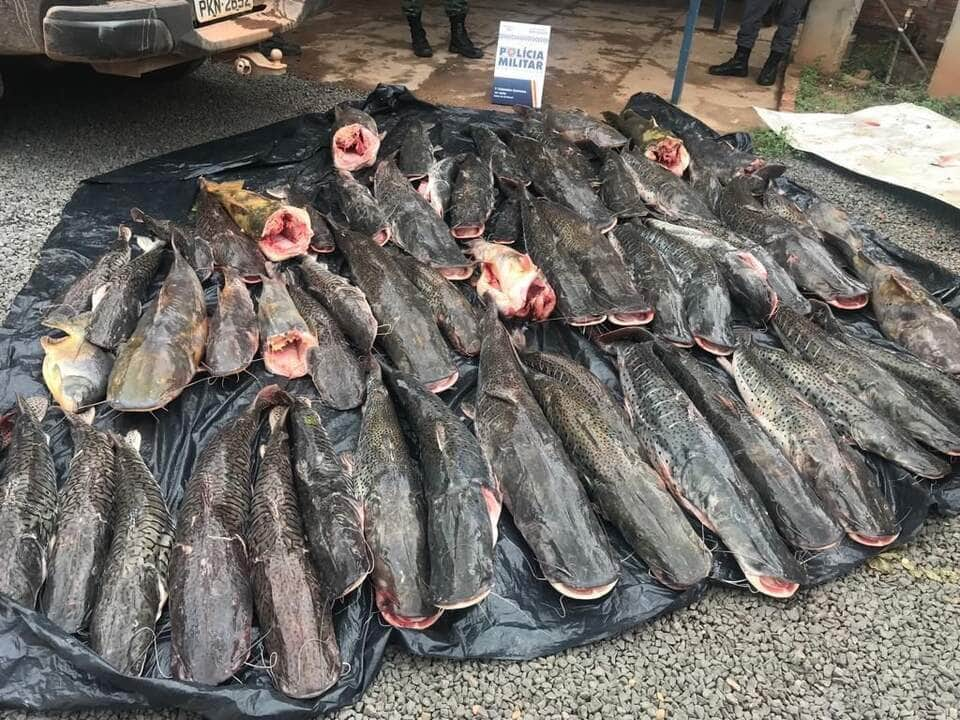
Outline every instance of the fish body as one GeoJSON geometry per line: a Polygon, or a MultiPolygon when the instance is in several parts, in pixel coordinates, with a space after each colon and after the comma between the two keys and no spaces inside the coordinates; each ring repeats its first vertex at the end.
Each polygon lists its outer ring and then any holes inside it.
{"type": "Polygon", "coordinates": [[[494,550],[502,501],[499,485],[494,479],[476,437],[468,430],[460,418],[441,400],[421,387],[414,377],[387,370],[388,383],[410,422],[419,452],[427,521],[427,533],[430,561],[430,591],[433,605],[445,610],[465,608],[479,603],[490,593],[493,582],[494,550]]]}
{"type": "Polygon", "coordinates": [[[811,551],[817,551],[836,546],[844,536],[844,531],[829,513],[809,482],[800,475],[751,414],[739,395],[712,376],[697,359],[688,354],[672,350],[659,343],[654,349],[658,357],[726,446],[736,465],[760,495],[777,528],[789,545],[811,551]]]}
{"type": "Polygon", "coordinates": [[[785,166],[768,164],[762,159],[750,153],[735,149],[724,140],[704,138],[693,132],[682,134],[683,140],[691,155],[691,174],[694,179],[707,175],[717,178],[722,185],[726,185],[737,176],[756,173],[767,179],[772,179],[780,175],[786,170],[785,166]]]}
{"type": "Polygon", "coordinates": [[[353,229],[369,236],[380,245],[386,244],[393,235],[393,228],[381,206],[366,187],[356,180],[351,173],[344,171],[339,171],[336,176],[335,185],[338,195],[341,209],[346,217],[349,226],[353,229]]]}
{"type": "Polygon", "coordinates": [[[159,268],[163,255],[163,243],[158,242],[148,250],[130,261],[114,273],[109,283],[101,289],[102,297],[96,304],[86,330],[86,340],[106,350],[115,351],[122,343],[128,339],[136,327],[142,311],[142,301],[159,268]]]}
{"type": "Polygon", "coordinates": [[[462,156],[451,156],[435,161],[427,175],[417,186],[417,192],[425,198],[439,218],[443,218],[450,206],[455,179],[462,156]]]}
{"type": "Polygon", "coordinates": [[[107,383],[114,361],[110,354],[86,340],[85,335],[91,316],[89,311],[70,317],[62,315],[46,319],[47,326],[61,330],[67,334],[62,337],[45,336],[39,341],[44,352],[42,371],[45,384],[56,402],[67,412],[76,413],[80,408],[92,405],[104,399],[106,395],[107,383]]]}
{"type": "Polygon", "coordinates": [[[716,218],[712,210],[686,182],[641,153],[633,151],[623,153],[621,157],[626,165],[632,172],[632,179],[641,198],[651,210],[668,219],[698,224],[706,222],[716,222],[716,218]]]}
{"type": "Polygon", "coordinates": [[[410,256],[397,252],[393,254],[393,260],[419,292],[433,312],[434,317],[443,335],[454,349],[461,355],[473,357],[479,354],[480,344],[479,318],[476,310],[454,284],[430,266],[419,262],[410,256]]]}
{"type": "Polygon", "coordinates": [[[640,444],[621,406],[590,371],[570,359],[548,353],[526,353],[523,357],[528,385],[548,420],[561,439],[567,452],[578,468],[588,493],[603,515],[619,530],[631,547],[650,568],[652,574],[669,587],[682,590],[706,579],[712,564],[710,554],[660,479],[644,459],[640,444]]]}
{"type": "Polygon", "coordinates": [[[265,367],[270,373],[293,379],[309,374],[311,352],[318,347],[318,340],[298,311],[281,276],[274,274],[263,279],[263,288],[258,305],[258,318],[261,347],[265,367]]]}
{"type": "Polygon", "coordinates": [[[533,261],[530,256],[500,244],[475,241],[470,249],[480,268],[480,274],[476,285],[478,296],[490,298],[504,317],[528,318],[536,320],[545,320],[557,305],[557,296],[542,270],[533,261]]]}
{"type": "Polygon", "coordinates": [[[881,415],[872,410],[847,391],[807,363],[783,350],[757,345],[754,349],[758,361],[777,371],[798,391],[832,421],[842,436],[849,437],[860,447],[887,459],[922,477],[931,478],[943,477],[949,470],[948,463],[923,450],[898,428],[881,415]]]}
{"type": "Polygon", "coordinates": [[[626,265],[638,289],[642,289],[651,295],[654,309],[654,316],[649,328],[654,335],[680,347],[693,347],[694,339],[686,318],[684,296],[677,276],[655,247],[642,239],[649,230],[635,221],[617,226],[616,235],[626,265]]]}
{"type": "Polygon", "coordinates": [[[109,379],[107,401],[115,409],[125,411],[151,411],[166,406],[180,394],[196,373],[205,346],[208,326],[203,290],[196,275],[174,245],[174,261],[154,303],[138,325],[134,335],[122,346],[109,379]]]}
{"type": "Polygon", "coordinates": [[[506,244],[513,244],[522,237],[522,226],[519,202],[516,197],[510,196],[496,207],[486,228],[487,241],[506,244]]]}
{"type": "Polygon", "coordinates": [[[715,262],[707,252],[692,245],[677,242],[670,236],[654,227],[637,231],[637,236],[656,250],[675,273],[684,298],[684,312],[695,343],[704,350],[716,355],[726,355],[732,352],[735,342],[731,322],[732,308],[728,292],[715,262]]]}
{"type": "Polygon", "coordinates": [[[385,621],[396,628],[424,629],[435,623],[443,611],[434,606],[431,599],[426,507],[418,467],[411,459],[394,406],[383,384],[379,365],[374,365],[368,373],[366,396],[356,454],[356,480],[364,492],[364,532],[373,560],[372,579],[376,604],[385,621]]]}
{"type": "Polygon", "coordinates": [[[375,120],[366,113],[345,103],[335,107],[331,138],[331,151],[334,166],[339,170],[353,172],[372,166],[376,162],[381,140],[375,120]]]}
{"type": "Polygon", "coordinates": [[[414,257],[433,266],[450,279],[466,279],[472,272],[472,265],[464,256],[451,236],[449,229],[423,196],[412,188],[410,184],[397,168],[393,161],[387,160],[378,164],[374,179],[374,194],[382,209],[392,220],[395,232],[394,241],[414,257]]]}
{"type": "Polygon", "coordinates": [[[20,398],[17,402],[18,413],[14,421],[0,485],[0,593],[32,610],[47,575],[50,547],[54,539],[58,503],[56,475],[52,456],[41,424],[49,403],[44,397],[20,398]]]}
{"type": "Polygon", "coordinates": [[[117,237],[113,244],[85,271],[69,286],[63,294],[47,308],[41,324],[47,325],[46,319],[64,319],[91,309],[92,302],[102,289],[108,286],[114,276],[130,259],[130,241],[132,234],[129,227],[122,225],[118,228],[117,237]]]}
{"type": "Polygon", "coordinates": [[[474,154],[469,154],[460,162],[452,193],[450,213],[451,221],[451,233],[458,241],[482,237],[484,233],[486,223],[493,209],[496,196],[496,191],[490,162],[482,160],[474,154]]]}
{"type": "Polygon", "coordinates": [[[649,298],[636,288],[622,260],[609,240],[576,213],[565,206],[542,199],[536,201],[537,211],[550,225],[557,239],[557,249],[580,269],[610,322],[619,325],[641,325],[650,322],[653,317],[653,309],[649,298]]]}
{"type": "Polygon", "coordinates": [[[791,597],[799,587],[800,571],[776,530],[758,493],[737,470],[726,449],[708,423],[656,356],[652,342],[619,342],[614,345],[626,406],[647,460],[682,505],[724,542],[752,586],[762,593],[775,597],[791,597]]]}
{"type": "Polygon", "coordinates": [[[276,386],[269,386],[261,391],[247,408],[222,425],[201,451],[194,464],[180,501],[169,569],[171,640],[171,664],[176,679],[212,685],[221,684],[240,671],[247,659],[251,646],[253,607],[250,558],[246,538],[246,531],[250,516],[253,446],[261,414],[267,408],[288,399],[276,386]]]}
{"type": "Polygon", "coordinates": [[[540,564],[541,571],[552,587],[565,596],[582,599],[598,598],[610,592],[620,577],[607,537],[593,512],[575,469],[527,385],[507,333],[499,321],[492,304],[485,315],[477,394],[475,427],[482,449],[503,492],[503,499],[517,527],[540,564]]]}
{"type": "Polygon", "coordinates": [[[706,252],[712,257],[723,277],[730,294],[753,321],[762,322],[772,317],[779,304],[779,298],[770,284],[766,268],[753,253],[736,247],[722,237],[706,231],[656,220],[649,220],[650,226],[662,231],[676,240],[690,245],[706,252]]]}
{"type": "Polygon", "coordinates": [[[606,122],[616,128],[650,159],[656,162],[677,176],[682,177],[690,163],[690,155],[682,140],[666,129],[658,125],[655,118],[645,118],[628,107],[619,114],[608,112],[603,113],[606,122]]]}
{"type": "Polygon", "coordinates": [[[372,569],[372,560],[364,538],[364,517],[360,489],[344,468],[330,441],[319,413],[306,400],[298,399],[291,408],[290,417],[294,478],[308,547],[325,595],[332,598],[342,597],[360,586],[372,569]]]}
{"type": "Polygon", "coordinates": [[[347,231],[338,237],[338,245],[347,257],[354,280],[367,297],[374,315],[385,331],[380,340],[394,366],[417,377],[432,391],[441,392],[455,384],[460,374],[434,320],[432,311],[417,289],[395,264],[387,251],[361,235],[347,231]]]}
{"type": "Polygon", "coordinates": [[[542,268],[546,280],[555,292],[556,304],[559,316],[572,326],[583,326],[599,324],[607,318],[601,303],[595,298],[590,285],[579,267],[571,258],[560,252],[559,241],[551,225],[541,214],[536,203],[527,192],[523,191],[520,198],[522,225],[525,247],[532,261],[542,268]]]}
{"type": "Polygon", "coordinates": [[[293,206],[246,189],[242,180],[216,183],[201,178],[201,187],[207,192],[217,197],[239,228],[256,242],[261,253],[271,262],[279,262],[306,254],[313,236],[313,231],[310,216],[305,209],[293,206]]]}
{"type": "Polygon", "coordinates": [[[928,446],[949,455],[960,455],[960,435],[917,394],[909,392],[893,375],[854,350],[835,343],[810,320],[783,308],[774,318],[773,324],[776,334],[786,348],[846,389],[865,404],[897,425],[910,436],[928,446]]]}
{"type": "Polygon", "coordinates": [[[71,428],[74,452],[66,478],[59,492],[56,525],[56,541],[51,550],[48,574],[44,585],[42,604],[43,612],[66,633],[77,633],[84,627],[92,610],[109,550],[112,531],[110,523],[115,491],[114,443],[110,435],[92,427],[92,411],[82,416],[65,413],[71,428]]]}
{"type": "Polygon", "coordinates": [[[807,314],[811,311],[810,301],[804,296],[791,275],[774,257],[768,249],[756,242],[738,235],[724,226],[710,225],[707,230],[712,234],[719,236],[732,246],[751,254],[760,262],[766,271],[768,284],[776,294],[778,299],[778,306],[783,305],[791,308],[801,314],[807,314]]]}
{"type": "Polygon", "coordinates": [[[753,195],[757,179],[749,176],[739,176],[726,185],[721,195],[718,209],[721,219],[731,230],[764,246],[789,273],[799,287],[842,309],[856,309],[864,306],[868,299],[867,287],[841,270],[818,240],[803,232],[795,225],[763,207],[753,195]]]}
{"type": "Polygon", "coordinates": [[[201,182],[197,200],[197,217],[196,221],[197,233],[206,240],[210,247],[214,268],[222,271],[231,267],[248,283],[258,283],[266,273],[265,260],[256,243],[245,235],[214,194],[205,189],[201,182]]]}
{"type": "Polygon", "coordinates": [[[243,279],[233,267],[226,267],[224,271],[224,287],[218,290],[218,301],[216,310],[210,320],[204,355],[204,366],[211,376],[220,377],[239,374],[250,365],[259,347],[259,326],[253,301],[243,279]]]}
{"type": "Polygon", "coordinates": [[[543,112],[543,120],[546,128],[557,133],[567,140],[576,144],[590,146],[600,149],[615,149],[627,145],[629,141],[618,130],[603,122],[592,117],[580,110],[561,110],[547,106],[543,112]]]}
{"type": "Polygon", "coordinates": [[[214,261],[211,249],[207,241],[193,228],[172,221],[154,217],[137,208],[133,208],[130,213],[133,221],[144,224],[150,234],[159,240],[176,244],[189,264],[197,273],[201,281],[205,280],[212,274],[214,261]]]}
{"type": "Polygon", "coordinates": [[[341,660],[333,625],[332,598],[325,597],[318,574],[312,563],[305,540],[291,464],[288,436],[283,424],[287,408],[275,407],[270,413],[271,435],[261,451],[262,457],[253,487],[247,541],[251,560],[253,596],[262,639],[264,656],[270,659],[272,678],[278,690],[288,696],[299,699],[317,697],[338,682],[341,671],[341,660]]]}
{"type": "Polygon", "coordinates": [[[429,136],[429,128],[422,120],[414,119],[408,123],[396,158],[397,166],[406,178],[412,181],[427,177],[435,161],[433,146],[429,136]]]}
{"type": "Polygon", "coordinates": [[[317,344],[306,352],[308,371],[322,404],[340,411],[359,407],[363,400],[364,374],[357,357],[333,319],[320,303],[300,287],[290,285],[288,292],[298,313],[306,323],[317,344]]]}
{"type": "Polygon", "coordinates": [[[596,229],[605,232],[614,227],[617,221],[616,215],[602,205],[587,181],[581,176],[571,170],[568,165],[554,149],[524,135],[514,135],[511,141],[510,147],[521,161],[532,183],[542,195],[556,202],[563,204],[579,213],[596,229]]]}
{"type": "Polygon", "coordinates": [[[515,187],[525,187],[531,183],[520,161],[513,152],[493,131],[481,126],[473,126],[471,130],[471,134],[480,156],[485,161],[490,164],[493,174],[499,182],[505,185],[515,187]]]}
{"type": "Polygon", "coordinates": [[[807,400],[773,369],[766,366],[756,351],[756,345],[752,343],[738,348],[727,367],[735,379],[739,391],[750,411],[801,475],[810,482],[832,516],[855,542],[870,546],[888,545],[898,534],[893,517],[874,479],[852,471],[826,420],[807,400]]]}
{"type": "Polygon", "coordinates": [[[642,217],[649,213],[648,209],[644,200],[641,196],[639,184],[635,173],[620,153],[610,151],[605,154],[600,173],[601,181],[600,196],[605,206],[620,218],[642,217]]]}
{"type": "Polygon", "coordinates": [[[335,320],[347,338],[363,354],[369,354],[377,337],[378,323],[363,292],[340,275],[332,272],[310,255],[301,260],[299,269],[304,285],[321,303],[335,320]]]}
{"type": "Polygon", "coordinates": [[[109,552],[90,620],[89,642],[92,649],[119,672],[137,675],[141,673],[147,653],[155,642],[155,626],[167,598],[166,572],[170,554],[173,530],[170,514],[156,480],[140,456],[140,434],[133,430],[125,438],[115,437],[115,496],[111,524],[113,532],[109,552]]]}

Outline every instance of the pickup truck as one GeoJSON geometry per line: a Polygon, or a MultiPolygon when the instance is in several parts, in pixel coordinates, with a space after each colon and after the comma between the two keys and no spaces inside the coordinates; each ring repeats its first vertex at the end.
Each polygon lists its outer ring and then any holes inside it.
{"type": "MultiPolygon", "coordinates": [[[[158,71],[173,74],[189,71],[208,56],[247,49],[289,30],[327,5],[328,0],[0,0],[0,55],[44,55],[55,61],[85,63],[104,73],[137,77],[158,71]]],[[[264,71],[285,67],[251,51],[251,57],[264,71]]],[[[238,61],[237,70],[243,74],[253,69],[248,58],[245,65],[238,61]]]]}

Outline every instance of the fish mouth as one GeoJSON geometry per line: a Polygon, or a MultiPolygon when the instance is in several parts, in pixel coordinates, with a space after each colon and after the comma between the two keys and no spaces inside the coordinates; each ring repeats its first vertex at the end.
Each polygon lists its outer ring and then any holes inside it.
{"type": "Polygon", "coordinates": [[[605,234],[611,230],[617,225],[618,219],[616,216],[613,216],[607,225],[598,227],[601,234],[605,234]]]}
{"type": "Polygon", "coordinates": [[[695,585],[704,579],[703,577],[699,581],[686,584],[679,582],[664,571],[660,569],[650,568],[650,573],[656,580],[669,589],[677,591],[684,591],[695,585]]]}
{"type": "Polygon", "coordinates": [[[473,265],[466,265],[468,266],[448,267],[441,267],[437,269],[443,276],[449,280],[467,280],[473,273],[473,265]]]}
{"type": "Polygon", "coordinates": [[[314,338],[298,330],[290,330],[285,333],[272,336],[267,339],[266,349],[264,353],[264,361],[266,369],[273,374],[293,379],[304,376],[308,373],[307,357],[310,349],[318,344],[314,338]]]}
{"type": "Polygon", "coordinates": [[[491,590],[490,588],[486,588],[478,594],[468,599],[451,603],[435,603],[436,606],[442,610],[456,610],[471,607],[480,603],[490,594],[491,590]]]}
{"type": "Polygon", "coordinates": [[[312,251],[318,254],[325,254],[332,253],[336,250],[336,246],[331,244],[319,245],[311,242],[309,248],[312,251]]]}
{"type": "Polygon", "coordinates": [[[375,243],[380,246],[384,246],[392,238],[392,233],[389,227],[385,227],[378,230],[373,234],[372,238],[375,243]]]}
{"type": "Polygon", "coordinates": [[[337,130],[333,138],[333,147],[334,163],[337,168],[352,172],[372,165],[376,157],[379,146],[379,138],[363,126],[356,124],[343,127],[337,130]]]}
{"type": "Polygon", "coordinates": [[[866,306],[869,300],[869,293],[861,293],[853,296],[838,296],[826,299],[826,302],[830,305],[841,309],[850,310],[854,310],[862,308],[866,306]]]}
{"type": "Polygon", "coordinates": [[[895,541],[899,536],[899,532],[888,535],[879,535],[873,536],[851,531],[847,531],[848,537],[856,543],[869,547],[886,547],[895,541]]]}
{"type": "Polygon", "coordinates": [[[637,326],[649,324],[653,319],[655,314],[653,309],[645,309],[625,312],[609,313],[606,318],[613,324],[620,326],[637,326]]]}
{"type": "Polygon", "coordinates": [[[562,582],[547,581],[555,590],[562,595],[573,599],[586,600],[598,599],[606,595],[615,587],[619,580],[618,578],[607,584],[590,588],[577,588],[562,582]]]}
{"type": "Polygon", "coordinates": [[[694,340],[695,344],[705,351],[718,356],[726,356],[732,354],[735,348],[715,343],[698,335],[694,335],[694,340]]]}
{"type": "Polygon", "coordinates": [[[309,247],[313,234],[309,218],[306,211],[296,207],[285,206],[272,214],[266,221],[258,244],[264,255],[273,262],[279,262],[294,257],[305,255],[309,247]]]}
{"type": "Polygon", "coordinates": [[[584,327],[596,325],[603,323],[607,319],[605,315],[587,315],[571,318],[565,322],[572,327],[584,327]]]}
{"type": "Polygon", "coordinates": [[[515,242],[515,238],[509,238],[505,237],[503,238],[491,237],[488,239],[492,242],[503,245],[513,245],[515,242]]]}
{"type": "Polygon", "coordinates": [[[382,617],[388,624],[399,629],[420,630],[426,629],[433,625],[440,617],[444,611],[441,607],[434,615],[412,617],[402,616],[387,609],[386,605],[385,598],[381,597],[381,592],[376,592],[378,609],[382,617]]]}
{"type": "Polygon", "coordinates": [[[444,378],[426,383],[424,383],[424,387],[431,392],[436,394],[444,391],[455,385],[459,378],[459,370],[455,370],[452,374],[444,378]]]}
{"type": "Polygon", "coordinates": [[[485,227],[485,223],[469,223],[467,224],[461,224],[456,226],[451,229],[451,233],[454,238],[458,240],[464,240],[482,237],[485,227]]]}
{"type": "Polygon", "coordinates": [[[752,586],[761,593],[771,597],[782,599],[790,598],[795,594],[799,587],[799,583],[771,576],[761,575],[757,575],[745,573],[745,577],[752,586]]]}
{"type": "Polygon", "coordinates": [[[672,345],[679,348],[688,349],[693,347],[695,343],[693,339],[682,338],[666,336],[660,336],[666,341],[672,345]]]}

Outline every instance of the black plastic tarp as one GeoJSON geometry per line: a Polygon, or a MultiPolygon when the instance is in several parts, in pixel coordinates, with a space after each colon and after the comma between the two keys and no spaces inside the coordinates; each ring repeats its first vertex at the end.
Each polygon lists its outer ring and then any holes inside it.
{"type": "MultiPolygon", "coordinates": [[[[181,708],[216,718],[257,717],[293,718],[313,715],[354,703],[377,674],[387,642],[393,638],[414,654],[450,658],[532,658],[608,637],[697,600],[705,586],[678,593],[658,585],[612,529],[613,543],[623,562],[622,580],[606,598],[588,602],[563,599],[540,579],[538,566],[505,513],[500,526],[494,592],[481,606],[447,614],[426,632],[397,631],[382,624],[367,586],[333,608],[344,667],[340,684],[316,702],[294,701],[273,690],[264,660],[255,649],[246,668],[233,682],[216,688],[169,680],[169,633],[166,614],[160,620],[155,650],[147,660],[144,678],[118,675],[75,637],[67,636],[37,613],[0,598],[0,706],[38,710],[181,708]]],[[[314,200],[321,213],[334,211],[328,184],[330,116],[309,114],[123,168],[84,182],[63,210],[62,219],[45,243],[36,269],[14,302],[0,332],[0,409],[12,406],[17,395],[43,394],[39,319],[44,308],[114,240],[117,224],[128,221],[131,206],[171,220],[187,220],[195,197],[197,177],[243,178],[249,186],[263,191],[288,186],[314,200]]],[[[200,378],[164,410],[146,415],[102,414],[97,423],[121,432],[136,428],[144,437],[142,451],[174,511],[196,455],[213,433],[251,399],[259,386],[276,380],[259,368],[235,380],[200,378]]],[[[512,114],[430,106],[398,87],[380,87],[366,99],[365,107],[387,131],[403,116],[415,115],[433,125],[432,138],[449,155],[472,149],[467,128],[480,123],[501,131],[517,128],[512,114]]],[[[960,480],[922,484],[878,460],[876,465],[903,521],[903,541],[914,535],[932,508],[956,512],[960,507],[960,480]]],[[[619,388],[608,358],[577,332],[554,323],[525,329],[529,346],[565,352],[585,363],[615,391],[619,388]]],[[[843,575],[871,554],[846,544],[837,550],[804,560],[811,584],[843,575]]],[[[713,138],[713,132],[654,95],[636,95],[629,105],[671,126],[682,122],[713,138]]],[[[907,255],[896,258],[919,273],[957,309],[956,277],[907,255]]],[[[325,423],[340,452],[354,449],[360,414],[324,412],[325,423]]],[[[46,423],[59,472],[64,473],[73,449],[65,425],[53,411],[46,423]]],[[[464,361],[458,386],[445,395],[454,406],[470,398],[476,375],[475,363],[464,361]]],[[[742,576],[717,543],[714,580],[742,585],[742,576]]],[[[854,328],[876,334],[867,315],[857,314],[854,328]]],[[[206,282],[207,297],[212,303],[216,286],[214,278],[206,282]]],[[[732,140],[745,147],[750,138],[740,134],[732,140]]],[[[807,189],[791,186],[801,196],[807,189]]]]}

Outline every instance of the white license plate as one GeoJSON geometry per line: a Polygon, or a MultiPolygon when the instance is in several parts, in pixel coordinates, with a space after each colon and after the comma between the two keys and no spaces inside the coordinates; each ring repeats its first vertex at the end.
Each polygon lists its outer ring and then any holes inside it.
{"type": "Polygon", "coordinates": [[[253,9],[254,5],[254,0],[194,0],[196,19],[199,25],[215,20],[247,12],[253,9]]]}

